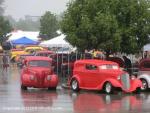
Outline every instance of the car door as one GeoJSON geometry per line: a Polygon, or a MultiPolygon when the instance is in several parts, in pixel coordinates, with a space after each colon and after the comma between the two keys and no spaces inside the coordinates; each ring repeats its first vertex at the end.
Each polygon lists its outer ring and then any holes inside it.
{"type": "Polygon", "coordinates": [[[87,64],[85,65],[85,69],[84,78],[85,88],[89,88],[94,89],[99,85],[100,79],[99,71],[98,66],[91,64],[87,64]]]}

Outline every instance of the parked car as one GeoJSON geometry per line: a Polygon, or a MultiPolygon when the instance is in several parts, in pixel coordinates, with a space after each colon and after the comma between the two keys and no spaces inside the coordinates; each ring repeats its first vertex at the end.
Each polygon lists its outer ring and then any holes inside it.
{"type": "Polygon", "coordinates": [[[10,58],[12,62],[15,62],[17,58],[18,59],[17,57],[20,55],[27,54],[29,53],[24,51],[25,50],[19,49],[12,49],[10,53],[11,54],[11,58],[10,58]]]}
{"type": "Polygon", "coordinates": [[[48,58],[48,57],[32,56],[27,56],[26,58],[25,56],[24,62],[24,66],[21,73],[21,88],[25,90],[27,89],[27,87],[41,88],[56,89],[58,82],[58,77],[55,73],[54,75],[52,64],[52,59],[48,58]]]}
{"type": "Polygon", "coordinates": [[[147,59],[142,59],[139,63],[139,70],[138,75],[137,75],[140,80],[142,81],[142,85],[141,90],[144,91],[148,89],[149,87],[150,89],[150,58],[145,58],[147,59]]]}
{"type": "Polygon", "coordinates": [[[34,54],[22,54],[24,55],[20,55],[18,56],[17,65],[20,69],[21,68],[24,66],[24,61],[25,57],[30,56],[34,56],[34,54]]]}
{"type": "Polygon", "coordinates": [[[27,46],[29,47],[25,47],[24,51],[30,53],[32,53],[38,51],[44,50],[44,48],[39,46],[27,46]]]}
{"type": "Polygon", "coordinates": [[[131,79],[128,73],[121,70],[118,64],[114,62],[101,60],[96,60],[92,59],[90,60],[79,60],[75,62],[73,72],[73,76],[70,78],[69,83],[70,86],[73,91],[79,91],[79,89],[99,90],[103,90],[103,91],[108,94],[113,93],[115,89],[118,89],[122,90],[127,93],[139,91],[142,85],[141,81],[137,79],[133,76],[132,75],[131,79]]]}
{"type": "Polygon", "coordinates": [[[30,56],[34,56],[36,52],[37,52],[45,49],[39,46],[28,46],[24,48],[24,50],[16,52],[13,56],[13,60],[16,62],[18,62],[18,60],[19,60],[21,55],[29,56],[28,55],[30,56]]]}
{"type": "Polygon", "coordinates": [[[35,56],[43,56],[48,57],[53,54],[55,53],[52,51],[47,50],[43,50],[41,51],[37,51],[35,54],[35,56]]]}

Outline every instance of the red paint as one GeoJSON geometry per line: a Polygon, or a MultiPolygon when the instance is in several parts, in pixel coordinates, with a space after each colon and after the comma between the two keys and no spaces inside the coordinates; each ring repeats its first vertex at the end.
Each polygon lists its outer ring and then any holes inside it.
{"type": "Polygon", "coordinates": [[[22,70],[21,75],[21,81],[22,85],[26,86],[27,87],[44,88],[52,87],[56,87],[58,83],[58,76],[54,74],[51,64],[52,64],[52,59],[47,57],[32,56],[28,56],[24,59],[24,63],[25,65],[22,70]],[[30,62],[32,61],[40,62],[44,62],[49,65],[47,67],[45,66],[39,65],[41,66],[31,66],[30,62]]]}
{"type": "Polygon", "coordinates": [[[100,60],[96,60],[92,59],[90,60],[79,60],[75,62],[73,71],[73,75],[69,80],[69,84],[71,84],[71,80],[74,79],[76,79],[77,80],[79,84],[79,88],[81,89],[98,90],[103,90],[104,85],[106,82],[110,82],[114,87],[122,88],[121,89],[126,92],[131,92],[136,91],[136,89],[141,87],[142,85],[141,81],[135,78],[133,79],[129,79],[130,84],[130,88],[127,90],[123,88],[123,84],[122,84],[121,80],[118,79],[119,75],[121,77],[122,75],[126,73],[127,72],[122,71],[117,63],[109,61],[100,60]],[[87,69],[86,65],[92,65],[98,67],[94,70],[91,70],[87,69]],[[103,69],[99,67],[103,65],[107,65],[108,67],[108,69],[103,69]],[[112,65],[117,67],[119,68],[115,69],[109,68],[109,66],[111,67],[112,65]]]}

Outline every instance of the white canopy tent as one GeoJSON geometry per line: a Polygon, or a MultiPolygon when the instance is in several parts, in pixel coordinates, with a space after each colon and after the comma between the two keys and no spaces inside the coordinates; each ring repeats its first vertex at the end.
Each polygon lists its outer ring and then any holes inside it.
{"type": "Polygon", "coordinates": [[[49,47],[67,47],[72,48],[72,44],[71,46],[65,39],[66,36],[63,34],[60,35],[60,36],[53,38],[47,41],[44,41],[39,44],[40,46],[49,47]]]}
{"type": "Polygon", "coordinates": [[[143,48],[143,51],[150,51],[150,44],[146,44],[143,48]]]}
{"type": "Polygon", "coordinates": [[[18,39],[24,37],[26,37],[32,40],[36,40],[34,41],[40,40],[38,39],[39,33],[39,32],[25,31],[17,30],[19,31],[10,32],[12,33],[7,34],[9,38],[8,37],[8,41],[10,41],[18,39]]]}

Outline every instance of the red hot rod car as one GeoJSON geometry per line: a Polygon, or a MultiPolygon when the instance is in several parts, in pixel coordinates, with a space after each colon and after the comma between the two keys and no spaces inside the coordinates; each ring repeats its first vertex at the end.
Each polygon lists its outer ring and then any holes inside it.
{"type": "Polygon", "coordinates": [[[141,81],[137,79],[134,77],[130,77],[128,73],[121,70],[117,63],[109,61],[100,60],[96,60],[90,59],[92,60],[79,60],[75,62],[73,71],[73,75],[69,80],[69,84],[72,90],[75,91],[79,91],[79,89],[83,89],[98,90],[104,90],[107,94],[111,93],[116,89],[120,89],[128,93],[133,92],[139,91],[139,90],[142,85],[141,81]]]}
{"type": "Polygon", "coordinates": [[[21,88],[25,90],[27,89],[27,87],[41,88],[56,89],[58,82],[58,76],[54,74],[52,64],[52,59],[47,57],[33,56],[27,56],[26,58],[25,56],[24,62],[24,66],[21,73],[21,88]]]}

